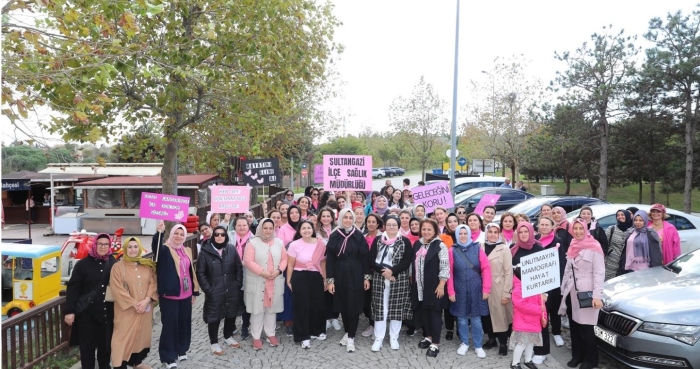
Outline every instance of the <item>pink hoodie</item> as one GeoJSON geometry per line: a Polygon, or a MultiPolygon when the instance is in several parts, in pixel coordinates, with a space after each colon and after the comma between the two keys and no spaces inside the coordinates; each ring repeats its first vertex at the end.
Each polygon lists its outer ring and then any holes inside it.
{"type": "MultiPolygon", "coordinates": [[[[663,237],[662,245],[663,263],[664,265],[672,261],[681,254],[681,248],[679,235],[677,230],[675,226],[666,221],[663,221],[663,230],[660,236],[663,237]]],[[[649,221],[648,227],[652,226],[653,222],[649,221]]]]}
{"type": "Polygon", "coordinates": [[[539,333],[543,330],[541,324],[542,308],[543,303],[541,295],[537,294],[526,298],[522,298],[522,287],[520,279],[514,276],[513,281],[512,299],[513,305],[513,330],[520,332],[539,333]]]}

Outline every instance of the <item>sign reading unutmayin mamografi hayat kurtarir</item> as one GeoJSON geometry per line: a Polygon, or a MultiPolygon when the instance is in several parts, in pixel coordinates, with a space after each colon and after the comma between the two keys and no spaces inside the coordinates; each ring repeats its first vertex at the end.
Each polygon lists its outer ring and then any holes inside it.
{"type": "Polygon", "coordinates": [[[185,222],[187,219],[190,201],[190,197],[144,192],[142,191],[139,212],[139,216],[143,218],[156,219],[172,221],[185,222]]]}
{"type": "Polygon", "coordinates": [[[522,294],[523,298],[543,293],[559,287],[561,285],[560,278],[560,274],[558,248],[553,247],[521,258],[520,263],[522,294]]]}
{"type": "Polygon", "coordinates": [[[342,155],[324,155],[323,160],[324,188],[327,191],[342,190],[368,191],[372,191],[372,156],[342,155]]]}
{"type": "Polygon", "coordinates": [[[251,187],[247,186],[210,186],[211,194],[211,211],[215,213],[242,213],[249,210],[250,200],[250,193],[251,187]]]}

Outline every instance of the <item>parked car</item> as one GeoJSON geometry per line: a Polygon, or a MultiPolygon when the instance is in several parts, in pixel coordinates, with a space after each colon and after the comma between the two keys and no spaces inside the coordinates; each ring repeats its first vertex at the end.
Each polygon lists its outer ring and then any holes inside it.
{"type": "MultiPolygon", "coordinates": [[[[580,208],[585,205],[589,205],[601,203],[609,204],[608,202],[596,198],[584,196],[536,196],[511,208],[507,209],[507,211],[515,214],[522,213],[528,215],[532,224],[536,227],[540,214],[541,205],[548,203],[554,207],[558,206],[564,208],[568,214],[569,213],[580,208]]],[[[496,219],[494,221],[500,220],[500,216],[497,215],[496,219]]]]}
{"type": "MultiPolygon", "coordinates": [[[[453,189],[454,194],[456,195],[473,188],[481,188],[498,187],[505,182],[506,177],[495,177],[485,176],[483,177],[469,177],[455,178],[455,186],[453,189]]],[[[427,181],[426,184],[432,184],[430,183],[441,182],[439,181],[427,181]]]]}
{"type": "Polygon", "coordinates": [[[390,167],[396,174],[394,175],[404,175],[406,171],[406,170],[400,167],[390,167]]]}
{"type": "Polygon", "coordinates": [[[535,196],[531,194],[520,190],[504,188],[472,188],[472,189],[462,192],[455,196],[455,206],[462,205],[466,207],[467,213],[472,213],[484,195],[491,194],[500,195],[500,196],[495,204],[497,213],[505,210],[535,196]]]}
{"type": "Polygon", "coordinates": [[[594,329],[598,348],[616,360],[632,368],[700,368],[700,281],[700,250],[696,250],[679,257],[669,264],[623,275],[608,281],[604,284],[603,308],[600,312],[598,322],[594,329]]]}
{"type": "Polygon", "coordinates": [[[379,169],[384,171],[387,177],[392,177],[398,174],[390,167],[381,167],[383,168],[379,168],[379,169]]]}
{"type": "MultiPolygon", "coordinates": [[[[674,209],[667,208],[667,213],[670,217],[665,220],[674,225],[678,231],[681,242],[681,253],[686,253],[695,250],[700,249],[700,217],[684,213],[674,209]]],[[[592,211],[599,227],[606,229],[610,226],[617,223],[616,216],[617,210],[634,206],[641,210],[650,211],[650,205],[636,204],[601,204],[591,206],[592,211]]],[[[571,213],[566,216],[570,219],[578,217],[580,210],[571,213]]]]}
{"type": "Polygon", "coordinates": [[[373,168],[372,171],[372,178],[378,178],[380,179],[386,176],[386,173],[382,170],[377,168],[373,168]]]}

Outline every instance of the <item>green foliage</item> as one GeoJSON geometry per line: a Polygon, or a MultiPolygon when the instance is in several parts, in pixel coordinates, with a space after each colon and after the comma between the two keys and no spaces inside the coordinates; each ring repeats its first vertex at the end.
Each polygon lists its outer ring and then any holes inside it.
{"type": "Polygon", "coordinates": [[[28,145],[14,145],[12,146],[2,147],[2,172],[3,174],[25,170],[27,171],[36,172],[46,168],[48,163],[66,163],[75,162],[76,160],[72,153],[62,147],[43,149],[28,145]]]}
{"type": "Polygon", "coordinates": [[[320,145],[319,150],[320,156],[332,154],[357,155],[369,155],[369,151],[364,141],[358,137],[349,135],[344,137],[337,137],[328,143],[320,145]]]}

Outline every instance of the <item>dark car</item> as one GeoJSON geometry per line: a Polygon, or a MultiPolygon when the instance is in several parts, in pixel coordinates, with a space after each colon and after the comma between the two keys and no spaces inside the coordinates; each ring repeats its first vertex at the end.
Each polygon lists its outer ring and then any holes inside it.
{"type": "Polygon", "coordinates": [[[395,175],[404,175],[406,171],[405,169],[398,167],[390,167],[390,169],[392,169],[394,171],[395,175]]]}
{"type": "MultiPolygon", "coordinates": [[[[514,214],[522,213],[527,215],[530,219],[531,223],[536,227],[540,214],[540,209],[542,205],[548,203],[552,205],[552,207],[561,207],[568,213],[580,209],[583,205],[606,204],[610,202],[587,196],[538,196],[530,199],[508,209],[507,211],[514,214]]],[[[495,221],[501,218],[497,216],[495,221]]]]}
{"type": "Polygon", "coordinates": [[[389,167],[381,167],[383,168],[379,168],[379,169],[384,171],[387,177],[392,177],[398,174],[396,172],[393,168],[389,167]]]}
{"type": "Polygon", "coordinates": [[[487,194],[494,194],[500,196],[495,204],[497,212],[503,211],[534,197],[534,195],[520,190],[504,188],[474,188],[460,193],[455,196],[455,206],[461,205],[466,207],[467,214],[473,212],[482,198],[487,194]]]}
{"type": "Polygon", "coordinates": [[[598,323],[594,328],[598,348],[620,362],[632,368],[700,368],[700,287],[700,249],[680,256],[669,264],[630,273],[611,279],[604,284],[603,309],[599,312],[598,323]]]}

